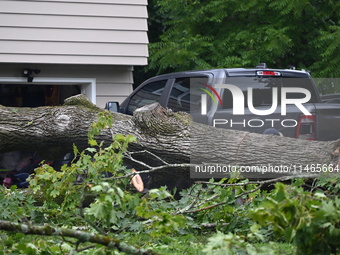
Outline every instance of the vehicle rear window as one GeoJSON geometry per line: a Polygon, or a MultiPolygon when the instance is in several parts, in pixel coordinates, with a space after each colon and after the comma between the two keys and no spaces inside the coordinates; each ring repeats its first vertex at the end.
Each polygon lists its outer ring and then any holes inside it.
{"type": "MultiPolygon", "coordinates": [[[[278,77],[257,77],[227,77],[226,84],[234,85],[238,87],[243,91],[245,103],[245,107],[247,107],[247,89],[251,87],[253,90],[253,106],[256,107],[262,106],[266,106],[270,107],[272,104],[272,98],[273,92],[272,88],[278,88],[278,104],[281,105],[281,87],[290,87],[305,88],[311,92],[311,98],[308,103],[314,103],[318,102],[317,96],[311,79],[307,78],[300,78],[278,77]]],[[[227,89],[223,89],[223,104],[222,108],[224,109],[233,108],[233,100],[232,93],[227,89]]],[[[288,93],[289,98],[303,98],[306,96],[301,93],[288,93]]]]}

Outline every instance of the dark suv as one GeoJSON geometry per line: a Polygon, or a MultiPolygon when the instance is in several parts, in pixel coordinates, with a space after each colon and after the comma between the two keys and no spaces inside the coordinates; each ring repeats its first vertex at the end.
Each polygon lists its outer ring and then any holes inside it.
{"type": "MultiPolygon", "coordinates": [[[[340,138],[340,104],[323,102],[309,73],[305,71],[286,69],[268,69],[265,64],[252,68],[231,68],[189,71],[160,75],[149,79],[141,84],[115,111],[132,115],[136,109],[150,103],[159,102],[163,107],[172,109],[174,111],[182,111],[189,112],[197,122],[217,127],[242,130],[260,133],[269,128],[274,128],[285,136],[311,140],[334,140],[340,138]],[[235,97],[236,92],[226,88],[219,84],[232,85],[242,92],[244,96],[235,97]],[[243,114],[234,114],[235,103],[241,101],[244,107],[243,114]],[[206,104],[206,112],[202,112],[202,98],[203,93],[208,93],[206,104]],[[303,102],[305,95],[295,91],[300,90],[307,92],[309,97],[303,102]],[[270,111],[270,114],[261,114],[266,112],[270,111]],[[254,115],[255,111],[260,113],[254,115]]],[[[107,104],[107,109],[115,105],[113,102],[107,104]]]]}

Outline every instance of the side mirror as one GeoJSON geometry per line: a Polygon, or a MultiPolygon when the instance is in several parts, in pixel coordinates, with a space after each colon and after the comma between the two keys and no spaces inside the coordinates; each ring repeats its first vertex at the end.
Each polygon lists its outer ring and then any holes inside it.
{"type": "Polygon", "coordinates": [[[112,112],[119,112],[119,103],[117,102],[107,102],[105,106],[105,109],[112,112]]]}

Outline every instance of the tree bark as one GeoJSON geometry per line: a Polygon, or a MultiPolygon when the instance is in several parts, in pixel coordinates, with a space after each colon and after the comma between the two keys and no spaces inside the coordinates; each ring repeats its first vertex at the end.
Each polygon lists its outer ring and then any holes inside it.
{"type": "MultiPolygon", "coordinates": [[[[129,147],[129,151],[141,151],[146,150],[156,155],[170,164],[174,163],[219,164],[234,166],[289,166],[294,167],[310,166],[319,164],[326,166],[332,163],[338,166],[340,141],[309,141],[216,128],[193,122],[188,114],[180,112],[176,113],[163,108],[156,103],[135,110],[134,116],[117,113],[112,113],[114,123],[112,129],[103,131],[97,139],[110,143],[113,134],[133,135],[137,137],[138,142],[133,144],[129,147]]],[[[89,103],[84,96],[77,96],[67,99],[64,106],[55,107],[22,108],[6,107],[0,106],[0,153],[18,150],[25,151],[34,151],[46,158],[56,158],[72,151],[73,144],[77,145],[80,150],[88,147],[87,133],[92,122],[96,121],[98,112],[104,111],[89,103]]],[[[161,172],[164,178],[179,179],[178,175],[189,178],[188,169],[177,168],[161,172]],[[173,172],[181,171],[179,175],[173,172]]],[[[152,166],[159,166],[165,162],[142,152],[140,159],[152,166]]],[[[278,177],[274,172],[272,177],[278,177]]]]}

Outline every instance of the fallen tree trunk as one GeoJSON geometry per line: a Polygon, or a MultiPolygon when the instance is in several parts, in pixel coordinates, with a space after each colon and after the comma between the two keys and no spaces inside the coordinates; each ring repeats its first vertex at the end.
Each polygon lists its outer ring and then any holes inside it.
{"type": "MultiPolygon", "coordinates": [[[[340,141],[308,141],[282,137],[265,135],[232,130],[220,129],[193,122],[187,113],[175,113],[167,110],[155,103],[135,110],[134,116],[112,113],[114,124],[111,130],[104,130],[98,138],[109,143],[113,134],[120,133],[126,135],[130,134],[137,137],[139,143],[131,144],[129,151],[141,151],[146,150],[158,156],[168,163],[190,163],[207,165],[216,164],[231,166],[251,166],[255,167],[272,166],[289,166],[299,170],[314,166],[323,166],[327,167],[331,164],[338,165],[340,141]]],[[[55,107],[22,108],[0,107],[0,153],[18,150],[34,151],[46,158],[56,158],[71,151],[74,143],[81,149],[88,147],[87,138],[89,126],[96,120],[98,112],[103,110],[91,105],[80,95],[67,100],[64,106],[55,107]]],[[[140,159],[152,166],[160,166],[163,162],[142,152],[140,159]]],[[[174,169],[163,178],[179,178],[174,175],[174,169]]],[[[188,178],[188,169],[181,170],[184,176],[188,178]]]]}

